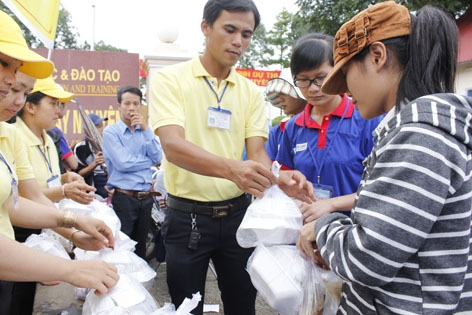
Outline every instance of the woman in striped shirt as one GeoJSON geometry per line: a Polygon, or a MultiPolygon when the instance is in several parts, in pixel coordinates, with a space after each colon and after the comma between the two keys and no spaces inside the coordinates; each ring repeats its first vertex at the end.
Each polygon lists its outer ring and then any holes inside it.
{"type": "Polygon", "coordinates": [[[453,93],[457,61],[458,31],[454,20],[440,9],[426,6],[413,17],[404,6],[388,1],[371,6],[343,25],[336,34],[334,46],[335,65],[323,84],[322,91],[328,94],[348,93],[363,117],[367,119],[388,113],[377,129],[375,145],[365,164],[365,169],[350,218],[338,213],[327,214],[302,228],[297,246],[317,263],[328,266],[345,281],[337,314],[472,314],[471,212],[472,206],[472,145],[471,141],[472,99],[453,93]],[[316,240],[316,250],[311,246],[316,240]]]}

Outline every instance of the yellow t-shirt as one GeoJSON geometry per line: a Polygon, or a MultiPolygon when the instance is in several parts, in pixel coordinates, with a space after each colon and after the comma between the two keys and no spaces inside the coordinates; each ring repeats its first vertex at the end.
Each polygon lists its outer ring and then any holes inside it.
{"type": "Polygon", "coordinates": [[[34,174],[31,166],[23,143],[21,134],[17,131],[16,127],[5,122],[0,122],[0,151],[5,161],[1,160],[0,163],[0,205],[0,233],[14,239],[14,233],[7,210],[4,205],[5,202],[12,193],[11,182],[13,177],[18,183],[18,180],[23,180],[34,179],[34,174]]]}
{"type": "Polygon", "coordinates": [[[22,140],[26,148],[28,159],[33,169],[37,182],[41,188],[48,188],[48,180],[55,176],[60,177],[59,161],[56,147],[52,139],[47,134],[45,130],[42,131],[42,136],[45,141],[44,147],[38,137],[28,128],[28,127],[21,118],[17,117],[17,120],[15,124],[19,132],[22,136],[22,140]]]}
{"type": "MultiPolygon", "coordinates": [[[[268,138],[268,121],[262,91],[251,81],[238,74],[233,67],[227,78],[218,87],[216,78],[210,76],[201,63],[198,56],[192,60],[163,68],[154,74],[150,88],[150,114],[152,127],[156,134],[159,127],[170,125],[182,126],[185,130],[185,136],[187,140],[213,154],[235,160],[242,160],[246,138],[253,137],[268,138]],[[209,107],[218,107],[216,93],[221,100],[220,107],[231,112],[229,130],[209,127],[207,123],[209,107]]],[[[201,201],[219,201],[234,198],[244,193],[232,182],[225,179],[200,175],[190,172],[164,160],[164,169],[165,185],[169,193],[176,196],[201,201]]]]}

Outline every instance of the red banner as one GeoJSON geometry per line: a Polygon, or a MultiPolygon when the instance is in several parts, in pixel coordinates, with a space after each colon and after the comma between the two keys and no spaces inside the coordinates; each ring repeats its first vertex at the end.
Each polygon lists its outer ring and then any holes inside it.
{"type": "Polygon", "coordinates": [[[259,86],[265,87],[267,83],[270,79],[277,78],[278,78],[281,72],[281,70],[261,70],[242,68],[237,68],[236,71],[240,74],[249,79],[259,86]]]}

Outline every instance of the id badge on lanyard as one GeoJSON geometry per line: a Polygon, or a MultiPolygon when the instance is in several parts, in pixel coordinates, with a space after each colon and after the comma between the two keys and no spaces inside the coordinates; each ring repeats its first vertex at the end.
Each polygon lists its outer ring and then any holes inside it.
{"type": "Polygon", "coordinates": [[[47,180],[47,184],[49,188],[60,187],[61,185],[60,177],[57,175],[55,175],[48,179],[47,180]]]}
{"type": "Polygon", "coordinates": [[[208,114],[207,125],[208,127],[222,129],[229,130],[231,126],[230,127],[231,115],[231,111],[219,108],[213,107],[209,107],[208,110],[208,114]]]}
{"type": "Polygon", "coordinates": [[[318,200],[326,200],[331,198],[333,193],[333,187],[328,185],[316,184],[314,184],[314,193],[317,201],[318,200]]]}

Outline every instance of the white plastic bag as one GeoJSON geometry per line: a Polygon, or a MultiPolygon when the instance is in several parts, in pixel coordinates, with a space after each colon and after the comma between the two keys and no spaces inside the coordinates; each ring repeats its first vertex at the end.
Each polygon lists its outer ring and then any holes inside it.
{"type": "Polygon", "coordinates": [[[247,263],[247,270],[254,286],[265,302],[281,315],[297,315],[300,308],[302,296],[302,284],[306,271],[305,259],[301,255],[296,246],[290,245],[282,245],[266,246],[262,244],[257,246],[247,263]]]}
{"type": "Polygon", "coordinates": [[[337,313],[341,299],[342,288],[343,282],[341,278],[332,271],[321,270],[321,277],[324,283],[326,291],[324,304],[323,309],[323,315],[333,315],[337,313]]]}
{"type": "Polygon", "coordinates": [[[126,274],[132,277],[137,280],[148,290],[152,288],[153,283],[156,276],[156,271],[152,268],[149,265],[145,260],[138,256],[134,252],[126,251],[119,251],[106,248],[101,250],[100,251],[100,259],[101,259],[117,267],[119,274],[126,274]]]}
{"type": "Polygon", "coordinates": [[[335,315],[338,309],[341,297],[342,279],[330,270],[326,270],[318,266],[309,259],[305,258],[306,275],[302,283],[302,299],[299,315],[310,315],[314,314],[335,315]]]}
{"type": "Polygon", "coordinates": [[[120,278],[117,284],[107,293],[102,296],[97,296],[94,290],[91,290],[88,294],[83,305],[82,314],[85,315],[107,315],[111,314],[116,315],[126,315],[130,314],[137,315],[147,315],[151,314],[158,309],[157,305],[150,293],[136,280],[125,274],[120,274],[120,278]]]}
{"type": "Polygon", "coordinates": [[[192,299],[186,298],[184,300],[177,310],[175,310],[175,306],[173,304],[169,303],[165,303],[163,307],[155,311],[151,314],[149,315],[192,315],[190,312],[196,308],[198,304],[201,300],[201,294],[198,292],[192,295],[192,299]]]}
{"type": "Polygon", "coordinates": [[[40,234],[32,234],[25,240],[24,244],[29,247],[66,259],[70,260],[70,257],[60,242],[52,236],[44,232],[40,234]]]}
{"type": "MultiPolygon", "coordinates": [[[[277,185],[273,185],[265,191],[263,197],[255,200],[250,204],[240,225],[237,231],[236,236],[239,246],[247,248],[254,247],[260,244],[270,245],[283,244],[295,244],[303,221],[301,213],[294,201],[281,190],[277,185]]],[[[272,168],[274,175],[278,176],[278,169],[281,166],[275,161],[272,168]]]]}
{"type": "Polygon", "coordinates": [[[311,315],[316,314],[331,315],[336,314],[340,302],[342,281],[333,271],[320,268],[300,253],[296,246],[290,245],[278,245],[266,246],[262,244],[256,247],[247,264],[247,270],[254,286],[264,301],[281,315],[311,315]]]}
{"type": "Polygon", "coordinates": [[[106,205],[106,204],[95,199],[91,203],[87,205],[81,204],[70,199],[63,199],[55,205],[61,210],[68,210],[85,216],[92,217],[99,219],[105,222],[108,227],[112,230],[115,237],[116,237],[121,228],[121,223],[118,217],[112,208],[106,205]]]}
{"type": "Polygon", "coordinates": [[[151,289],[157,274],[155,270],[149,266],[149,264],[143,259],[138,256],[133,252],[125,250],[105,248],[98,251],[85,251],[78,249],[73,250],[78,260],[90,260],[94,259],[99,260],[103,260],[117,267],[119,275],[125,274],[137,280],[147,289],[151,289]]]}

